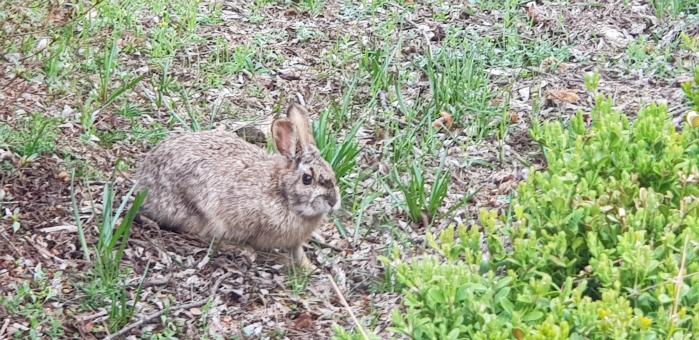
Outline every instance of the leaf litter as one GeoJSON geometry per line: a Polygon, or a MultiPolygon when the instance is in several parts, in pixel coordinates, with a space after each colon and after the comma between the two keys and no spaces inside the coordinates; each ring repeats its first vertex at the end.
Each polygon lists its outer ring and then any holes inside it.
{"type": "MultiPolygon", "coordinates": [[[[80,120],[82,92],[53,95],[45,77],[25,79],[16,65],[35,72],[43,66],[40,51],[55,45],[51,33],[38,38],[32,55],[5,54],[0,61],[0,124],[13,127],[31,111],[62,119],[56,156],[43,155],[25,164],[0,141],[0,178],[2,221],[0,248],[0,296],[13,297],[24,282],[33,282],[38,274],[52,279],[51,288],[58,293],[43,308],[61,322],[67,335],[101,339],[106,333],[107,310],[88,310],[80,303],[85,296],[79,285],[85,279],[89,266],[83,259],[70,205],[70,191],[66,175],[77,162],[93,172],[92,179],[80,182],[76,193],[89,244],[97,239],[93,209],[100,212],[99,200],[104,182],[119,160],[126,160],[127,169],[116,177],[120,198],[131,186],[131,173],[141,154],[153,146],[149,140],[128,136],[136,126],[153,127],[160,125],[181,134],[186,129],[172,124],[172,112],[187,117],[181,93],[162,94],[151,82],[143,82],[124,98],[146,110],[132,122],[108,106],[97,115],[95,125],[102,138],[84,140],[80,120]],[[99,144],[111,130],[126,132],[127,137],[106,148],[99,144]],[[156,103],[161,99],[178,108],[166,110],[156,103]]],[[[481,208],[504,210],[517,185],[533,169],[543,169],[541,151],[527,134],[535,114],[541,119],[568,119],[578,110],[586,110],[591,99],[584,89],[583,74],[598,69],[602,75],[601,90],[612,95],[618,108],[631,113],[648,102],[683,103],[679,84],[688,78],[682,67],[697,62],[697,53],[675,49],[666,67],[675,72],[665,76],[640,72],[621,61],[631,45],[642,36],[659,43],[655,48],[666,48],[675,43],[681,31],[697,37],[697,18],[659,20],[645,1],[610,1],[592,6],[585,1],[560,2],[528,2],[517,9],[532,22],[515,28],[525,40],[543,37],[568,48],[571,56],[522,67],[488,66],[492,87],[510,90],[508,131],[503,147],[495,137],[463,144],[468,134],[454,126],[452,114],[444,111],[433,123],[447,149],[446,161],[453,175],[445,207],[452,206],[471,193],[472,200],[433,227],[442,229],[451,223],[475,225],[481,208]]],[[[220,128],[258,127],[247,130],[261,146],[277,104],[299,95],[315,113],[332,101],[339,102],[357,67],[350,62],[344,64],[339,54],[324,60],[343,37],[349,42],[339,50],[352,54],[380,46],[383,24],[403,11],[399,6],[381,7],[372,17],[360,6],[329,0],[317,16],[296,7],[274,4],[255,9],[245,1],[204,1],[201,6],[219,6],[222,25],[200,25],[195,35],[205,43],[185,47],[172,62],[170,76],[190,91],[188,99],[208,123],[209,111],[218,111],[213,124],[220,128]],[[216,52],[216,38],[229,46],[257,46],[270,60],[281,59],[282,63],[267,62],[221,79],[219,86],[209,86],[206,73],[192,65],[209,62],[208,57],[216,52]]],[[[350,329],[355,326],[324,273],[313,273],[297,295],[292,276],[280,264],[281,253],[264,254],[227,244],[217,248],[191,237],[162,230],[153,225],[137,224],[123,262],[132,272],[127,280],[132,294],[147,266],[149,271],[132,323],[154,312],[168,310],[162,318],[150,320],[128,334],[141,335],[164,331],[171,323],[186,338],[221,335],[261,338],[279,334],[281,338],[330,338],[333,323],[350,329]],[[181,309],[168,308],[209,298],[203,306],[181,309]],[[210,290],[224,277],[214,295],[210,290]]],[[[425,230],[410,222],[388,197],[377,197],[364,212],[358,230],[350,213],[341,216],[349,234],[344,239],[330,222],[317,232],[320,242],[311,243],[306,252],[333,278],[354,314],[367,327],[383,337],[389,337],[390,313],[401,307],[401,297],[396,293],[374,289],[383,281],[384,269],[377,257],[388,254],[390,245],[400,245],[406,258],[424,255],[425,230]],[[385,227],[394,223],[396,230],[385,227]]],[[[402,42],[401,64],[391,65],[388,73],[412,72],[415,80],[403,85],[407,104],[429,96],[429,82],[410,66],[428,52],[439,50],[451,27],[468,28],[484,37],[496,39],[506,30],[501,10],[481,10],[465,2],[441,8],[410,1],[405,4],[417,6],[408,24],[392,33],[394,43],[402,42]]],[[[378,174],[361,181],[354,195],[373,192],[380,187],[379,179],[389,175],[392,167],[382,156],[389,143],[380,129],[383,112],[401,112],[398,100],[383,92],[380,106],[367,107],[372,89],[361,83],[351,109],[368,118],[357,136],[362,149],[359,159],[359,170],[378,174]]],[[[142,55],[120,55],[119,65],[147,78],[162,76],[142,55]]],[[[0,319],[8,320],[0,336],[28,329],[27,320],[11,315],[0,305],[0,319]]],[[[67,10],[50,12],[49,25],[66,25],[76,14],[67,10]]],[[[159,26],[161,18],[143,12],[139,22],[148,30],[159,26]]],[[[139,42],[127,33],[119,43],[122,48],[139,42]]],[[[30,32],[38,28],[21,21],[15,29],[30,32]]],[[[688,111],[688,105],[670,108],[679,117],[688,111]]],[[[92,87],[88,78],[75,82],[84,91],[92,87]]]]}

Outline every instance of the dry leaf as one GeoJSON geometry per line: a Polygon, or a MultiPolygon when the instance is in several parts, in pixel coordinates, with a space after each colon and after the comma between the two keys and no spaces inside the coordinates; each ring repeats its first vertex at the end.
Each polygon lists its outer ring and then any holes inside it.
{"type": "Polygon", "coordinates": [[[629,42],[629,40],[625,34],[615,28],[607,26],[601,29],[601,34],[609,44],[615,47],[622,48],[626,46],[629,42]]]}
{"type": "Polygon", "coordinates": [[[555,65],[559,62],[558,61],[556,58],[552,57],[548,57],[541,62],[540,67],[543,70],[553,70],[555,65]]]}
{"type": "Polygon", "coordinates": [[[578,95],[574,91],[570,90],[552,90],[547,92],[546,98],[554,101],[568,103],[577,103],[580,99],[578,95]]]}
{"type": "Polygon", "coordinates": [[[534,2],[531,2],[526,5],[526,10],[527,14],[535,25],[543,21],[544,21],[544,19],[543,15],[534,2]]]}
{"type": "Polygon", "coordinates": [[[433,124],[434,128],[438,128],[436,129],[442,128],[451,129],[453,125],[453,118],[449,113],[445,112],[441,112],[441,117],[435,120],[433,124]]]}
{"type": "Polygon", "coordinates": [[[517,124],[521,121],[521,117],[519,113],[511,111],[509,112],[510,122],[513,124],[517,124]]]}
{"type": "Polygon", "coordinates": [[[58,179],[59,179],[65,182],[69,182],[70,181],[70,177],[66,171],[62,171],[57,175],[58,179]]]}
{"type": "Polygon", "coordinates": [[[91,333],[93,331],[94,327],[94,323],[92,322],[87,322],[84,326],[83,324],[82,330],[86,333],[91,333]]]}
{"type": "Polygon", "coordinates": [[[513,336],[518,340],[524,339],[524,334],[522,330],[518,328],[514,328],[516,329],[513,329],[513,336]]]}
{"type": "Polygon", "coordinates": [[[693,111],[689,111],[688,113],[687,111],[686,117],[687,123],[693,128],[698,128],[699,126],[699,114],[696,113],[698,112],[693,111]]]}
{"type": "Polygon", "coordinates": [[[308,312],[305,312],[300,315],[294,320],[294,328],[297,330],[308,330],[313,328],[314,324],[314,319],[312,315],[308,312]]]}

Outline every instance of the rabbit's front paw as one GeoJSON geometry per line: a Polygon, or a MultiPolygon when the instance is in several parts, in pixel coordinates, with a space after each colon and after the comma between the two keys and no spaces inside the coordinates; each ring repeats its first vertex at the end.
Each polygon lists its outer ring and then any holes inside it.
{"type": "Polygon", "coordinates": [[[303,246],[301,245],[291,250],[291,254],[292,264],[301,268],[306,271],[311,272],[316,270],[317,268],[308,258],[303,250],[303,246]]]}

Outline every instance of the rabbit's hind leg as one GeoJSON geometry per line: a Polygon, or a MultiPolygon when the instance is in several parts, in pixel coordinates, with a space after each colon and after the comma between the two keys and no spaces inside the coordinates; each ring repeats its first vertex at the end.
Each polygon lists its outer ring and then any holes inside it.
{"type": "Polygon", "coordinates": [[[173,232],[182,232],[182,226],[178,224],[174,223],[169,219],[164,217],[162,214],[158,214],[154,212],[149,209],[144,207],[139,212],[136,217],[136,222],[137,222],[143,225],[147,225],[156,226],[160,229],[173,232]]]}

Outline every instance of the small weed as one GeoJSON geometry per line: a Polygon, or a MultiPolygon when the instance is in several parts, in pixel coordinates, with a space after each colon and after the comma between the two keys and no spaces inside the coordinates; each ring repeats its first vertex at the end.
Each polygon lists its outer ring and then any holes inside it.
{"type": "Polygon", "coordinates": [[[325,4],[325,0],[299,0],[297,4],[298,9],[303,12],[308,13],[312,16],[319,16],[323,12],[325,4]]]}
{"type": "Polygon", "coordinates": [[[71,56],[68,52],[68,46],[72,36],[72,31],[71,33],[72,26],[68,26],[63,31],[56,43],[53,44],[50,50],[50,54],[44,65],[44,70],[50,89],[54,90],[61,86],[59,80],[66,75],[68,68],[66,64],[67,60],[71,56]]]}
{"type": "Polygon", "coordinates": [[[338,39],[329,50],[325,53],[324,58],[325,62],[332,67],[336,67],[340,68],[353,63],[357,56],[361,54],[355,43],[350,36],[346,34],[338,38],[338,39]]]}
{"type": "Polygon", "coordinates": [[[699,112],[699,67],[695,69],[693,82],[687,82],[682,84],[682,88],[688,100],[689,100],[695,111],[699,112]]]}
{"type": "MultiPolygon", "coordinates": [[[[123,258],[131,232],[134,219],[144,200],[147,192],[138,192],[133,200],[131,208],[122,216],[133,193],[134,187],[122,198],[122,202],[113,213],[113,207],[116,196],[113,181],[105,184],[102,200],[103,211],[100,215],[99,238],[94,250],[94,260],[90,275],[90,279],[84,287],[88,297],[88,303],[94,307],[102,307],[105,297],[110,301],[109,316],[109,329],[113,332],[127,324],[133,315],[135,305],[129,306],[127,298],[128,294],[127,287],[123,284],[124,272],[121,268],[123,258]]],[[[71,198],[75,221],[78,228],[80,243],[86,260],[90,261],[90,251],[85,238],[85,232],[79,214],[73,179],[71,186],[71,198]]],[[[135,293],[137,302],[140,292],[140,284],[135,293]]],[[[147,268],[140,283],[142,284],[147,272],[147,268]]]]}
{"type": "Polygon", "coordinates": [[[77,156],[73,154],[69,153],[65,153],[61,156],[65,162],[67,169],[71,169],[75,171],[75,177],[83,179],[101,179],[105,177],[103,173],[96,167],[87,160],[84,160],[77,156]]]}
{"type": "Polygon", "coordinates": [[[443,49],[432,58],[428,58],[425,71],[429,78],[433,94],[431,106],[434,116],[438,116],[440,112],[445,111],[451,113],[454,119],[454,123],[460,126],[473,126],[475,137],[481,138],[488,134],[499,110],[493,106],[492,101],[495,96],[489,86],[488,78],[485,73],[485,69],[475,57],[476,52],[472,50],[455,50],[443,49]]]}
{"type": "MultiPolygon", "coordinates": [[[[167,310],[160,318],[160,322],[163,328],[162,330],[156,333],[146,332],[145,331],[143,339],[160,340],[175,340],[179,339],[178,334],[179,327],[172,318],[169,318],[169,305],[164,306],[167,310]]],[[[206,339],[206,337],[203,338],[206,339]]]]}
{"type": "Polygon", "coordinates": [[[199,122],[201,118],[199,117],[199,113],[194,110],[191,104],[187,90],[183,89],[180,92],[183,103],[184,101],[185,110],[189,119],[189,124],[173,110],[170,110],[171,117],[181,125],[191,129],[189,130],[195,132],[203,130],[199,122]]]}
{"type": "Polygon", "coordinates": [[[84,259],[89,262],[90,260],[90,252],[86,240],[84,228],[82,222],[80,218],[75,189],[75,169],[72,169],[71,174],[71,206],[73,213],[74,220],[75,220],[78,232],[78,238],[80,242],[83,253],[84,259]]]}
{"type": "Polygon", "coordinates": [[[297,27],[296,33],[297,39],[301,42],[308,42],[313,40],[322,38],[324,36],[322,32],[309,27],[305,25],[302,24],[297,27]]]}
{"type": "Polygon", "coordinates": [[[330,109],[325,109],[320,115],[319,120],[313,122],[313,127],[314,137],[318,148],[323,156],[331,165],[341,186],[344,187],[343,180],[346,175],[350,173],[354,170],[360,150],[355,138],[358,130],[361,125],[359,122],[345,137],[343,141],[339,141],[330,124],[330,109]]]}
{"type": "Polygon", "coordinates": [[[312,273],[306,271],[295,267],[292,267],[287,279],[287,285],[296,296],[302,295],[306,289],[312,277],[312,273]]]}
{"type": "Polygon", "coordinates": [[[109,327],[111,332],[117,331],[129,323],[129,322],[135,313],[136,309],[136,302],[140,300],[140,296],[142,288],[148,273],[149,267],[147,266],[136,290],[132,305],[129,305],[128,296],[126,287],[122,286],[110,291],[111,295],[111,306],[109,310],[109,327]]]}
{"type": "Polygon", "coordinates": [[[450,172],[444,168],[444,162],[442,161],[430,190],[426,190],[426,184],[423,166],[415,162],[410,168],[410,177],[407,183],[403,183],[398,174],[397,170],[394,170],[394,177],[398,184],[400,190],[403,194],[406,212],[412,221],[416,223],[423,223],[428,224],[433,220],[447,195],[451,178],[450,172]]]}
{"type": "Polygon", "coordinates": [[[171,76],[170,72],[170,68],[172,65],[172,58],[164,58],[157,62],[156,64],[159,71],[160,75],[156,80],[154,86],[156,93],[156,97],[155,101],[157,106],[161,108],[165,106],[164,97],[169,95],[173,91],[177,90],[179,87],[175,78],[171,76]]]}
{"type": "Polygon", "coordinates": [[[226,77],[234,76],[240,74],[244,74],[251,76],[262,69],[256,62],[258,58],[258,52],[254,46],[244,45],[238,45],[231,51],[227,42],[222,39],[217,39],[215,50],[208,64],[205,68],[207,72],[207,77],[209,77],[209,85],[215,86],[220,86],[226,77]]]}
{"type": "Polygon", "coordinates": [[[95,135],[99,140],[99,144],[103,147],[109,149],[116,143],[127,139],[129,137],[125,131],[115,130],[112,131],[97,131],[95,135]]]}
{"type": "Polygon", "coordinates": [[[114,74],[117,70],[117,60],[119,52],[117,43],[119,34],[117,37],[113,39],[108,49],[105,50],[101,66],[100,75],[100,81],[98,89],[98,98],[102,107],[109,105],[128,91],[132,90],[143,78],[143,76],[134,77],[133,79],[123,82],[123,84],[113,91],[111,89],[114,82],[114,74]]]}
{"type": "Polygon", "coordinates": [[[132,120],[136,118],[141,116],[143,113],[139,107],[129,102],[125,102],[124,104],[118,112],[118,114],[130,120],[132,120]]]}
{"type": "Polygon", "coordinates": [[[699,51],[699,37],[697,36],[693,36],[689,35],[684,32],[683,31],[680,35],[681,40],[679,45],[682,50],[695,53],[699,51]]]}
{"type": "Polygon", "coordinates": [[[11,218],[12,223],[11,225],[13,233],[16,233],[21,227],[21,221],[20,208],[18,207],[11,212],[10,220],[11,218]]]}
{"type": "Polygon", "coordinates": [[[135,197],[131,207],[123,218],[117,229],[117,224],[122,215],[133,192],[134,188],[123,198],[121,203],[117,210],[113,213],[112,207],[116,196],[113,183],[109,183],[105,185],[102,201],[103,210],[99,231],[99,236],[98,243],[96,247],[96,256],[94,271],[95,276],[105,285],[108,287],[114,286],[117,282],[121,273],[120,266],[128,241],[135,216],[146,196],[146,192],[139,192],[135,197]]]}
{"type": "Polygon", "coordinates": [[[699,2],[692,0],[652,0],[651,3],[653,7],[658,18],[675,17],[682,13],[697,13],[697,10],[699,10],[699,2]]]}
{"type": "Polygon", "coordinates": [[[666,76],[670,74],[672,67],[668,61],[670,60],[671,56],[668,50],[664,51],[660,51],[651,43],[647,41],[645,37],[641,37],[628,45],[624,59],[629,69],[633,72],[646,73],[661,76],[666,76]]]}
{"type": "Polygon", "coordinates": [[[0,146],[7,146],[22,157],[23,161],[30,161],[43,154],[51,153],[55,152],[55,143],[58,138],[59,132],[57,128],[58,120],[36,113],[30,117],[19,120],[18,126],[14,129],[8,125],[0,126],[0,146]]]}
{"type": "Polygon", "coordinates": [[[362,198],[358,205],[359,206],[353,206],[351,211],[355,211],[355,222],[353,234],[352,239],[353,244],[358,244],[359,240],[361,227],[364,221],[364,213],[369,209],[378,197],[382,196],[382,193],[373,193],[369,194],[362,198]]]}
{"type": "MultiPolygon", "coordinates": [[[[25,281],[18,287],[15,288],[15,293],[7,296],[0,296],[0,311],[5,310],[9,316],[24,319],[28,327],[28,331],[20,331],[14,334],[15,338],[24,338],[38,339],[47,337],[53,339],[61,338],[63,335],[63,327],[60,321],[61,314],[60,309],[46,308],[44,306],[57,298],[60,292],[55,290],[51,282],[43,272],[40,266],[35,268],[35,273],[33,282],[25,281]]],[[[61,272],[55,272],[52,281],[60,282],[62,274],[61,272]]]]}
{"type": "Polygon", "coordinates": [[[110,47],[105,51],[101,67],[99,89],[98,87],[99,98],[101,102],[106,103],[109,97],[109,90],[112,80],[112,76],[116,68],[116,64],[118,55],[118,47],[116,43],[118,38],[113,39],[110,47]]]}
{"type": "Polygon", "coordinates": [[[393,63],[398,51],[400,51],[400,44],[397,46],[387,44],[384,49],[370,50],[364,53],[360,61],[360,69],[369,74],[371,78],[371,87],[372,103],[376,98],[380,91],[386,91],[392,86],[391,77],[389,73],[389,67],[393,63]]]}
{"type": "Polygon", "coordinates": [[[143,125],[139,122],[135,122],[132,126],[131,132],[134,139],[138,141],[143,142],[151,146],[155,146],[167,137],[168,133],[167,128],[160,123],[156,122],[151,125],[147,127],[143,125]]]}
{"type": "Polygon", "coordinates": [[[358,331],[348,331],[337,325],[332,325],[333,335],[332,340],[377,340],[381,338],[376,335],[370,333],[365,335],[358,331]]]}

